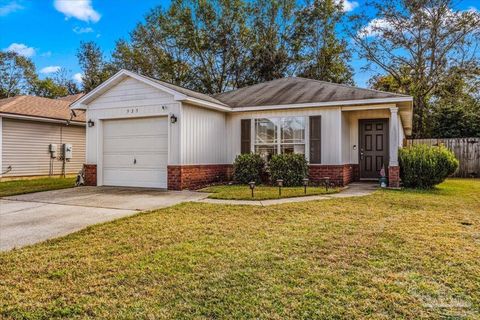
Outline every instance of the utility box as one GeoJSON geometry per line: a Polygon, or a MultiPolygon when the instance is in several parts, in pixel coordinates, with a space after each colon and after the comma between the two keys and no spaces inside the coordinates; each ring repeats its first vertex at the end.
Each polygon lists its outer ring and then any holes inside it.
{"type": "Polygon", "coordinates": [[[49,146],[49,150],[51,157],[52,158],[56,158],[57,156],[57,145],[55,144],[50,144],[49,146]]]}
{"type": "Polygon", "coordinates": [[[67,144],[63,144],[63,151],[64,159],[66,160],[70,160],[73,156],[73,148],[72,144],[66,143],[67,144]]]}

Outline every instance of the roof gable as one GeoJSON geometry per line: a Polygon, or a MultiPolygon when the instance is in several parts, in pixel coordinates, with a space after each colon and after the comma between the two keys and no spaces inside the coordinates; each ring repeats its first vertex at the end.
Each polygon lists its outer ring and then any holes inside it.
{"type": "Polygon", "coordinates": [[[93,90],[71,104],[71,109],[86,109],[88,104],[128,77],[130,77],[170,94],[174,97],[174,100],[181,101],[188,101],[194,104],[204,105],[209,107],[228,110],[230,107],[213,97],[165,82],[151,78],[131,72],[127,70],[121,70],[113,76],[93,90]]]}

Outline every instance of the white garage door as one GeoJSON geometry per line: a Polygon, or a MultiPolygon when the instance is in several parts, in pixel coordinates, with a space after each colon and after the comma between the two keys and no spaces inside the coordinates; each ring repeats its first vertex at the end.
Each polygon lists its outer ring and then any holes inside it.
{"type": "Polygon", "coordinates": [[[105,120],[103,126],[103,184],[107,186],[127,186],[140,187],[167,188],[168,139],[168,128],[167,117],[156,117],[154,118],[148,118],[113,120],[105,120]]]}

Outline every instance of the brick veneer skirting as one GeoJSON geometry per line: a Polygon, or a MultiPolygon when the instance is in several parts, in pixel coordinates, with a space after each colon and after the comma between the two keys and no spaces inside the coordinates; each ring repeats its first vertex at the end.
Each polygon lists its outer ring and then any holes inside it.
{"type": "Polygon", "coordinates": [[[97,165],[95,164],[84,164],[83,166],[85,182],[85,185],[90,186],[96,186],[97,184],[97,165]]]}
{"type": "Polygon", "coordinates": [[[359,181],[359,166],[356,164],[345,164],[343,165],[309,165],[309,179],[314,183],[319,182],[328,177],[332,183],[338,186],[344,186],[354,181],[359,181]]]}
{"type": "Polygon", "coordinates": [[[170,190],[197,189],[213,183],[224,182],[231,180],[233,170],[233,166],[229,164],[218,164],[213,165],[168,165],[168,189],[170,190]]]}
{"type": "Polygon", "coordinates": [[[398,166],[389,166],[388,171],[389,175],[388,176],[389,187],[396,188],[400,187],[400,167],[398,166]]]}

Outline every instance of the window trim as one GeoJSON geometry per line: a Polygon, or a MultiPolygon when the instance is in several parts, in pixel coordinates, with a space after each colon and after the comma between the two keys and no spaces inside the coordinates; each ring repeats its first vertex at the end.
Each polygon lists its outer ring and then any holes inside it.
{"type": "Polygon", "coordinates": [[[308,163],[309,162],[310,154],[310,136],[309,138],[310,126],[309,121],[310,115],[276,115],[274,116],[265,115],[261,116],[253,116],[249,118],[243,118],[240,120],[248,119],[252,119],[251,130],[251,152],[255,154],[255,145],[271,145],[276,146],[277,154],[281,154],[282,145],[304,145],[304,155],[308,163]],[[285,118],[304,118],[304,143],[281,143],[281,120],[285,118]],[[260,119],[264,119],[266,118],[271,120],[275,122],[276,129],[276,133],[277,143],[270,143],[256,144],[256,125],[255,120],[260,119]]]}

